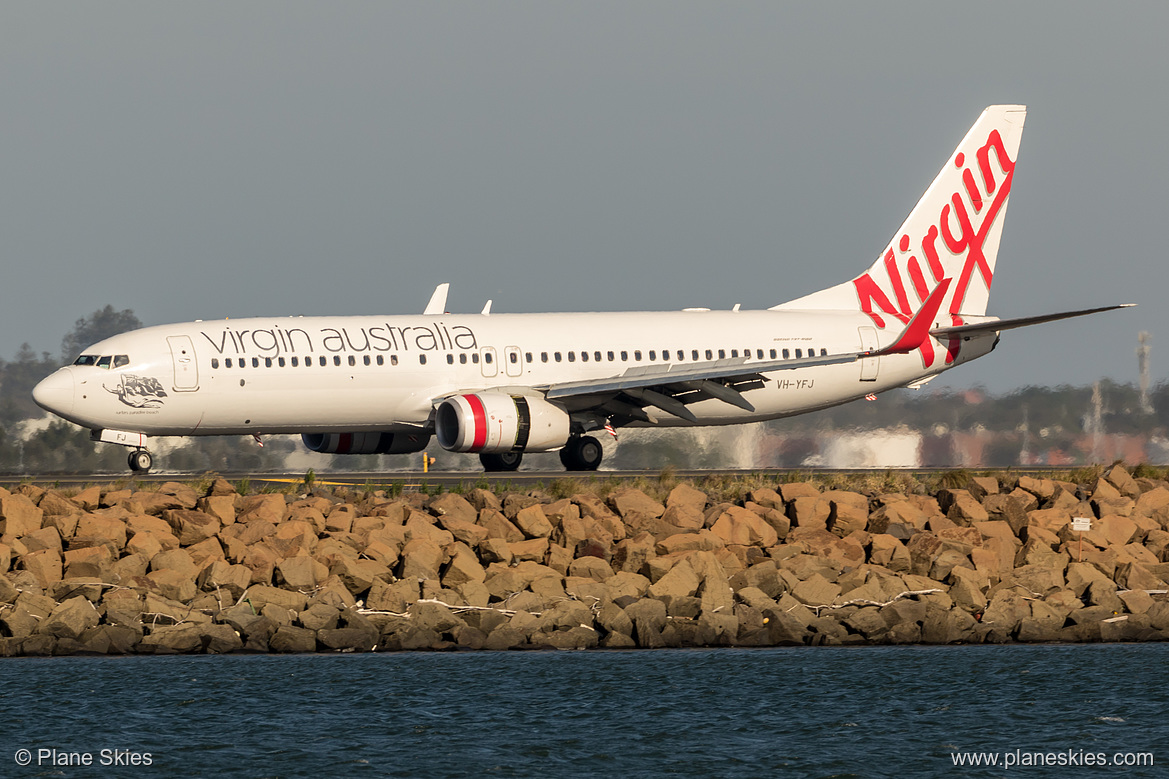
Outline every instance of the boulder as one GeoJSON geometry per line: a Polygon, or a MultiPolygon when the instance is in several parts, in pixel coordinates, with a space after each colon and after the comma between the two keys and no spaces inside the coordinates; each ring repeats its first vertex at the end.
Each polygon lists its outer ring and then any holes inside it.
{"type": "Polygon", "coordinates": [[[608,502],[621,518],[627,520],[634,515],[657,518],[662,517],[667,507],[651,498],[640,490],[633,488],[622,488],[616,490],[610,495],[608,502]]]}
{"type": "Polygon", "coordinates": [[[289,510],[288,506],[283,495],[274,493],[245,496],[240,501],[236,517],[236,522],[248,524],[257,521],[267,522],[274,526],[282,521],[288,516],[289,510]]]}
{"type": "Polygon", "coordinates": [[[709,531],[727,544],[753,545],[765,548],[773,546],[778,542],[778,536],[775,530],[757,514],[744,508],[729,506],[711,526],[709,531]]]}
{"type": "Polygon", "coordinates": [[[818,495],[814,497],[797,497],[788,504],[787,513],[792,520],[796,528],[808,530],[814,529],[826,530],[831,511],[831,504],[818,495]]]}
{"type": "Polygon", "coordinates": [[[478,516],[478,510],[463,496],[452,493],[443,493],[429,500],[427,508],[434,515],[440,517],[447,517],[474,524],[478,516]]]}
{"type": "Polygon", "coordinates": [[[41,620],[37,628],[37,632],[60,638],[78,639],[85,631],[98,625],[100,617],[92,602],[83,596],[79,595],[68,599],[56,606],[48,616],[41,620]]]}
{"type": "Polygon", "coordinates": [[[19,538],[37,530],[41,529],[44,512],[31,500],[23,494],[7,494],[0,497],[0,535],[6,535],[19,538]]]}
{"type": "Polygon", "coordinates": [[[46,588],[52,583],[61,579],[63,571],[63,564],[60,552],[53,549],[44,549],[22,555],[19,559],[19,566],[24,570],[29,572],[34,577],[41,588],[46,588]]]}
{"type": "Polygon", "coordinates": [[[314,589],[326,580],[330,572],[323,564],[307,556],[288,557],[276,564],[277,582],[282,585],[292,589],[314,589]]]}

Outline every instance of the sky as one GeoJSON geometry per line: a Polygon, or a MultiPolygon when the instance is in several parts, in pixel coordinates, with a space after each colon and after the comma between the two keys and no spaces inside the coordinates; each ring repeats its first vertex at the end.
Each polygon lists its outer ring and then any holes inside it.
{"type": "Polygon", "coordinates": [[[0,289],[0,357],[10,358],[23,342],[54,355],[76,319],[107,305],[132,309],[145,324],[258,315],[420,313],[436,284],[451,281],[450,311],[478,312],[489,297],[495,312],[767,307],[852,278],[874,261],[981,110],[991,103],[1025,103],[1029,109],[988,312],[1005,318],[1133,301],[1139,308],[1005,333],[996,353],[941,376],[931,387],[983,386],[996,393],[1030,385],[1137,381],[1137,334],[1151,332],[1153,382],[1169,378],[1169,331],[1163,298],[1169,282],[1165,251],[1169,52],[1163,44],[1169,5],[1149,3],[875,3],[511,2],[447,3],[350,2],[50,3],[2,1],[0,7],[0,237],[7,282],[0,289]]]}

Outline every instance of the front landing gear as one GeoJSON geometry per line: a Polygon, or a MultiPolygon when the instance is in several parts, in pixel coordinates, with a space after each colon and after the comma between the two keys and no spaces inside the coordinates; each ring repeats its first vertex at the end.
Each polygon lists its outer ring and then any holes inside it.
{"type": "Polygon", "coordinates": [[[143,473],[149,471],[153,464],[153,458],[150,452],[144,449],[137,449],[130,452],[128,456],[128,464],[131,471],[143,473]]]}
{"type": "Polygon", "coordinates": [[[603,458],[603,450],[598,440],[590,436],[582,436],[580,437],[572,437],[560,451],[560,460],[568,471],[596,471],[603,458]]]}
{"type": "Polygon", "coordinates": [[[478,456],[486,472],[511,472],[517,470],[522,460],[523,452],[509,452],[490,454],[484,453],[478,456]]]}

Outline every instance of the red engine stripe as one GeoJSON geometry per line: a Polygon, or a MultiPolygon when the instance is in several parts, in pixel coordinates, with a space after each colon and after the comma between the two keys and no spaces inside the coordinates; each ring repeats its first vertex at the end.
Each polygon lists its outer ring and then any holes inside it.
{"type": "Polygon", "coordinates": [[[353,435],[350,433],[339,434],[338,438],[337,453],[349,453],[351,449],[353,435]]]}
{"type": "Polygon", "coordinates": [[[487,423],[485,409],[480,398],[475,395],[464,395],[463,397],[468,403],[472,411],[474,419],[474,435],[470,451],[474,452],[478,452],[485,446],[487,437],[487,423]]]}

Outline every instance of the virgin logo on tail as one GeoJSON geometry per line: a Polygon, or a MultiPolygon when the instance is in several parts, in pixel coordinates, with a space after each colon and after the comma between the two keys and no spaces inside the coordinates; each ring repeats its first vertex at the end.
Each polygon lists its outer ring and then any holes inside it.
{"type": "MultiPolygon", "coordinates": [[[[948,310],[954,325],[962,324],[961,309],[976,270],[989,290],[993,279],[993,269],[984,254],[984,243],[1010,193],[1015,163],[1009,156],[997,129],[990,130],[985,143],[976,151],[976,161],[969,161],[963,152],[956,153],[952,164],[961,171],[961,185],[942,206],[936,219],[916,242],[906,233],[887,248],[883,261],[891,289],[883,289],[868,272],[853,280],[861,308],[880,329],[887,326],[881,312],[905,324],[916,309],[911,304],[902,270],[903,266],[920,305],[941,280],[953,275],[956,279],[948,310]],[[944,263],[954,263],[964,257],[960,272],[947,273],[944,263]],[[991,163],[991,151],[1004,175],[999,182],[991,163]],[[943,259],[939,254],[939,236],[948,255],[943,259]],[[981,188],[974,173],[974,165],[967,162],[975,162],[982,182],[981,188]],[[923,264],[927,266],[933,281],[927,279],[923,264]]],[[[935,357],[932,339],[926,338],[920,348],[925,368],[933,365],[935,357]]],[[[951,364],[958,353],[960,338],[949,341],[945,362],[951,364]]]]}

